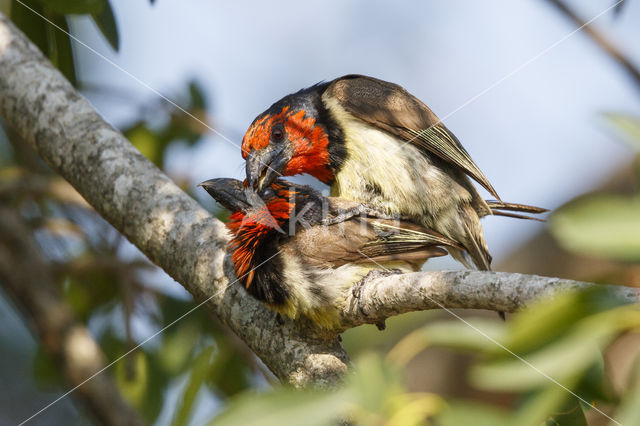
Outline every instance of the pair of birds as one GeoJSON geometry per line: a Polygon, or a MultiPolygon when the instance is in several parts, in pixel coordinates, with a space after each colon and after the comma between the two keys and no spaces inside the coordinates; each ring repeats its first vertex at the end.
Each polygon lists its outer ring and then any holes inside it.
{"type": "Polygon", "coordinates": [[[280,314],[293,318],[305,315],[320,327],[331,328],[340,323],[339,314],[348,290],[373,270],[398,269],[404,272],[418,270],[427,259],[449,253],[468,267],[490,270],[491,259],[480,223],[482,216],[496,214],[520,218],[532,218],[521,213],[543,213],[544,209],[501,201],[493,187],[457,139],[425,104],[398,85],[362,75],[346,75],[330,82],[320,83],[282,98],[255,119],[242,140],[242,154],[246,161],[246,180],[212,179],[201,184],[210,195],[232,212],[228,224],[233,237],[230,244],[231,256],[237,276],[250,294],[280,314]],[[324,197],[311,187],[295,185],[279,177],[307,173],[331,186],[331,197],[324,197]],[[481,184],[497,200],[484,201],[469,178],[481,184]]]}

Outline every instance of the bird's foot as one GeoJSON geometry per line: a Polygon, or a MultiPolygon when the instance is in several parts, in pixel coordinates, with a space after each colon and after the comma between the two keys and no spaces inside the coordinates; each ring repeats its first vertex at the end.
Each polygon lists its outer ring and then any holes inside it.
{"type": "Polygon", "coordinates": [[[399,218],[365,204],[359,204],[358,206],[348,209],[339,211],[337,215],[323,220],[323,225],[328,226],[340,223],[350,219],[355,216],[361,216],[374,218],[392,220],[399,218]]]}
{"type": "MultiPolygon", "coordinates": [[[[353,285],[351,290],[353,297],[357,300],[359,309],[362,314],[366,316],[368,315],[362,306],[362,301],[361,297],[362,293],[362,289],[369,283],[373,280],[379,278],[386,277],[402,273],[402,271],[398,269],[394,269],[378,270],[375,269],[370,271],[359,281],[353,285]]],[[[381,331],[386,327],[383,320],[382,325],[376,324],[381,331]]]]}

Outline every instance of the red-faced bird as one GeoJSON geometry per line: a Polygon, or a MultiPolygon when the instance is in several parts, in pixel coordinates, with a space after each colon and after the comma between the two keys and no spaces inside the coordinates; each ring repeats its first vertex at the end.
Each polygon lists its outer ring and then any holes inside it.
{"type": "Polygon", "coordinates": [[[348,291],[372,270],[394,269],[403,272],[416,271],[428,258],[447,255],[445,249],[461,248],[457,243],[435,232],[410,222],[359,216],[352,216],[342,222],[325,226],[323,220],[356,208],[358,203],[323,196],[308,186],[297,186],[277,178],[259,193],[247,187],[239,180],[223,178],[209,180],[200,184],[215,199],[232,212],[227,225],[232,235],[229,247],[232,262],[237,276],[247,292],[280,314],[294,319],[304,315],[320,327],[333,328],[338,324],[348,291]]]}
{"type": "Polygon", "coordinates": [[[541,213],[544,209],[499,201],[498,194],[458,140],[425,104],[398,85],[370,77],[358,75],[348,75],[329,82],[321,83],[282,98],[254,120],[243,138],[242,154],[246,161],[246,174],[249,184],[259,190],[266,188],[276,177],[306,173],[331,186],[331,195],[366,204],[385,214],[404,216],[459,243],[462,248],[449,250],[455,258],[470,267],[465,252],[478,269],[490,269],[491,260],[479,218],[491,214],[524,217],[516,212],[541,213]],[[481,184],[498,201],[484,201],[469,178],[481,184]]]}

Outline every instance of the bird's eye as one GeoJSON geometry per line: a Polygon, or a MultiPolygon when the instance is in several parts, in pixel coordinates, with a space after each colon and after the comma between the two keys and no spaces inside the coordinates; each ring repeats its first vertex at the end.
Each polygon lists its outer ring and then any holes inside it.
{"type": "Polygon", "coordinates": [[[271,133],[271,139],[275,141],[279,141],[283,140],[284,136],[284,130],[282,125],[281,124],[277,124],[273,126],[271,133]]]}

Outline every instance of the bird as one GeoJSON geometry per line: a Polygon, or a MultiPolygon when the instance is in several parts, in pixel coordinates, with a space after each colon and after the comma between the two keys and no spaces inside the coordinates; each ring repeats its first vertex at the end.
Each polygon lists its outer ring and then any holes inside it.
{"type": "Polygon", "coordinates": [[[246,175],[249,185],[261,190],[279,176],[289,176],[306,173],[329,185],[332,195],[368,205],[384,214],[402,216],[457,242],[462,248],[451,248],[450,254],[466,266],[490,271],[491,258],[480,222],[481,217],[494,214],[519,218],[534,219],[521,213],[544,213],[546,209],[502,201],[494,188],[456,137],[425,104],[399,85],[364,75],[351,74],[326,82],[322,82],[284,97],[255,118],[243,137],[241,151],[246,163],[246,175]],[[496,199],[484,201],[470,179],[475,180],[496,199]]]}
{"type": "Polygon", "coordinates": [[[353,209],[359,203],[332,197],[326,197],[310,186],[296,185],[278,178],[259,192],[238,179],[218,178],[205,181],[200,184],[212,197],[231,212],[227,225],[232,237],[228,247],[236,275],[248,293],[282,316],[294,319],[305,317],[321,328],[328,329],[336,328],[340,323],[340,315],[350,288],[354,289],[374,271],[389,272],[409,272],[418,270],[427,259],[447,255],[447,249],[461,248],[456,242],[428,229],[411,222],[358,215],[349,217],[338,223],[326,225],[325,219],[353,209]]]}

